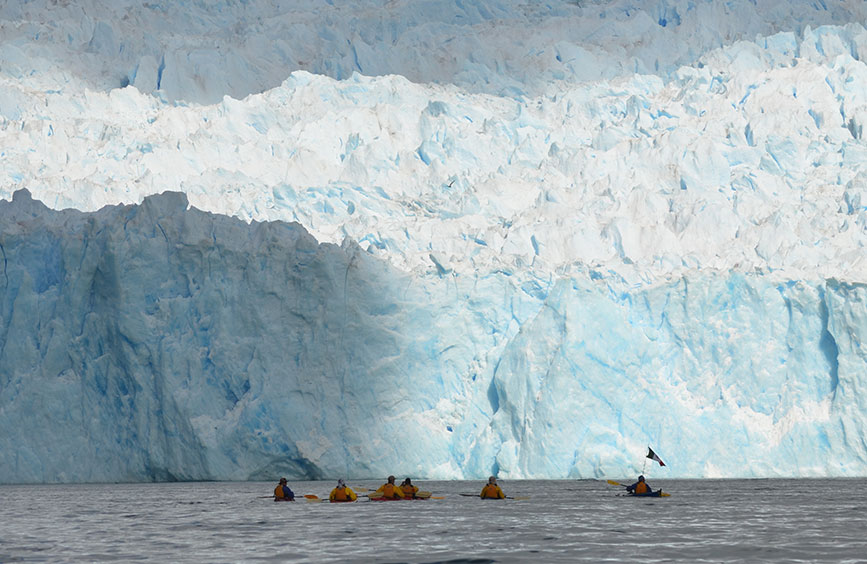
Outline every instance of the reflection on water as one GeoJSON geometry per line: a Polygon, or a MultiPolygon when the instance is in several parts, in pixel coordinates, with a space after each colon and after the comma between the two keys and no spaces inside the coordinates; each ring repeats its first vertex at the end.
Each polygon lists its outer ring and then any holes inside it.
{"type": "MultiPolygon", "coordinates": [[[[132,561],[155,562],[530,562],[668,562],[858,562],[867,554],[864,531],[867,515],[861,501],[867,480],[829,480],[648,480],[672,494],[669,498],[633,498],[620,496],[622,488],[599,481],[500,481],[508,496],[530,496],[529,500],[486,501],[458,495],[480,491],[483,482],[419,482],[419,487],[445,499],[344,504],[298,502],[276,504],[268,498],[274,483],[204,483],[38,486],[0,486],[0,562],[93,562],[132,561]]],[[[332,482],[292,482],[295,493],[327,497],[332,482]]],[[[358,488],[375,488],[379,482],[350,482],[358,488]]]]}

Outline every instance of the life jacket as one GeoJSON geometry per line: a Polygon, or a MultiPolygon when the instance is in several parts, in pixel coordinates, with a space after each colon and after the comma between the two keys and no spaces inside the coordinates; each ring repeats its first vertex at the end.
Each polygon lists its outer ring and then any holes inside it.
{"type": "Polygon", "coordinates": [[[638,482],[636,486],[635,485],[634,493],[637,494],[642,494],[649,493],[650,489],[646,483],[647,482],[638,482]]]}
{"type": "Polygon", "coordinates": [[[410,498],[414,497],[419,488],[412,485],[403,485],[400,487],[405,497],[410,497],[410,498]]]}
{"type": "Polygon", "coordinates": [[[492,498],[496,499],[501,498],[501,491],[499,487],[495,484],[487,484],[483,489],[480,497],[485,498],[492,498]]]}
{"type": "Polygon", "coordinates": [[[280,485],[276,486],[275,490],[274,491],[274,497],[277,498],[283,498],[284,496],[283,487],[281,483],[280,485]]]}
{"type": "Polygon", "coordinates": [[[335,488],[331,495],[331,499],[337,501],[349,501],[352,499],[349,494],[348,490],[345,488],[335,488]]]}
{"type": "Polygon", "coordinates": [[[402,492],[393,484],[388,483],[383,485],[381,489],[383,497],[389,498],[393,498],[402,497],[402,492]]]}

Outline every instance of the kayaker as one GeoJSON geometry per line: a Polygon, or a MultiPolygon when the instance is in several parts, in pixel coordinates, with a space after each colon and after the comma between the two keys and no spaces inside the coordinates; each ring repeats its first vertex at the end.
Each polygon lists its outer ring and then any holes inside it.
{"type": "Polygon", "coordinates": [[[380,486],[372,497],[383,497],[391,499],[404,498],[403,490],[395,484],[395,477],[392,475],[387,477],[387,483],[380,486]]]}
{"type": "Polygon", "coordinates": [[[647,484],[643,475],[638,476],[638,481],[633,484],[626,487],[627,491],[632,494],[641,495],[652,493],[652,490],[648,484],[647,484]]]}
{"type": "Polygon", "coordinates": [[[505,499],[505,495],[499,486],[495,477],[494,476],[490,476],[487,484],[483,488],[479,496],[484,499],[505,499]]]}
{"type": "Polygon", "coordinates": [[[343,479],[339,479],[336,487],[331,492],[329,498],[331,502],[344,502],[355,501],[357,498],[357,494],[350,488],[346,486],[343,479]]]}
{"type": "Polygon", "coordinates": [[[294,497],[294,492],[288,487],[287,483],[287,479],[284,477],[279,479],[279,484],[275,487],[274,494],[275,501],[295,501],[294,497]]]}
{"type": "Polygon", "coordinates": [[[401,485],[400,488],[403,494],[403,498],[416,498],[416,494],[419,490],[419,488],[411,484],[411,480],[408,476],[401,485]]]}

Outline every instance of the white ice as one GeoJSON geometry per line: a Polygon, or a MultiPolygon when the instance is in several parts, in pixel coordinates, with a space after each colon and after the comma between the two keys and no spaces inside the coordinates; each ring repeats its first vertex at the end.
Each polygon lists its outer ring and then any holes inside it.
{"type": "Polygon", "coordinates": [[[867,6],[851,2],[664,1],[637,6],[632,2],[358,2],[351,5],[253,0],[244,4],[104,1],[7,3],[0,11],[0,199],[0,286],[0,482],[184,479],[270,479],[276,472],[309,478],[407,473],[432,478],[601,477],[643,470],[649,443],[666,460],[665,477],[865,475],[867,467],[863,387],[867,371],[867,149],[862,134],[867,115],[867,6]]]}

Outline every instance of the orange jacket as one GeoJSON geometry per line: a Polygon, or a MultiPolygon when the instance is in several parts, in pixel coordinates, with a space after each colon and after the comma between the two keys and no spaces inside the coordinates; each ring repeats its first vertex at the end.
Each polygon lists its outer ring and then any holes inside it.
{"type": "Polygon", "coordinates": [[[634,494],[643,494],[650,493],[650,489],[646,482],[640,482],[635,485],[634,490],[634,494]]]}
{"type": "Polygon", "coordinates": [[[505,495],[499,486],[495,484],[486,484],[480,494],[480,498],[499,499],[505,499],[505,495]]]}
{"type": "Polygon", "coordinates": [[[286,498],[294,500],[294,493],[288,487],[284,487],[281,483],[275,487],[274,494],[275,499],[281,499],[286,498]]]}
{"type": "Polygon", "coordinates": [[[393,484],[387,483],[378,488],[375,493],[387,498],[403,498],[404,494],[399,487],[393,484]]]}
{"type": "Polygon", "coordinates": [[[333,489],[330,494],[329,499],[332,501],[354,501],[357,499],[357,495],[355,493],[350,487],[338,488],[333,489]]]}

